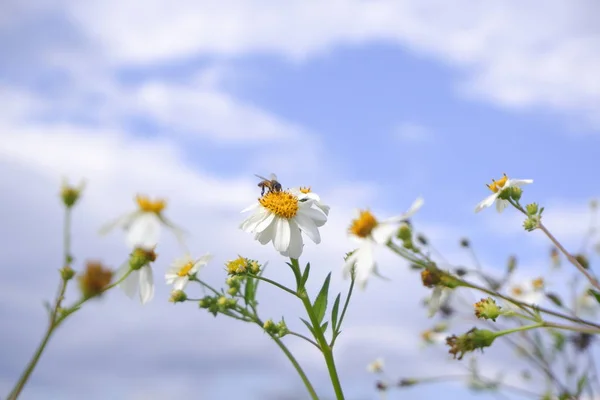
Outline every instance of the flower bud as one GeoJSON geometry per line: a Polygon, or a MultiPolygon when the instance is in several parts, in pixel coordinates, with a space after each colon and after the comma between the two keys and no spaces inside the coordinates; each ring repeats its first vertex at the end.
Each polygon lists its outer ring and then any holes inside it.
{"type": "Polygon", "coordinates": [[[131,254],[129,260],[129,264],[132,270],[138,270],[143,267],[156,260],[157,256],[153,249],[148,250],[141,248],[135,248],[131,254]]]}
{"type": "Polygon", "coordinates": [[[466,248],[470,247],[470,241],[466,238],[464,238],[460,240],[460,246],[464,248],[466,248]]]}
{"type": "Polygon", "coordinates": [[[513,200],[518,201],[519,201],[522,195],[522,189],[519,187],[511,187],[510,190],[510,196],[513,200]]]}
{"type": "Polygon", "coordinates": [[[67,281],[71,279],[75,276],[75,271],[68,265],[59,270],[61,277],[64,281],[67,281]]]}
{"type": "Polygon", "coordinates": [[[175,290],[171,292],[171,295],[169,301],[175,303],[181,302],[185,302],[187,300],[187,296],[185,292],[181,290],[175,290]]]}
{"type": "Polygon", "coordinates": [[[397,238],[403,241],[411,239],[412,235],[412,233],[411,229],[408,224],[404,223],[403,223],[398,230],[397,234],[397,238]]]}
{"type": "Polygon", "coordinates": [[[458,360],[461,360],[466,353],[471,352],[477,349],[482,349],[491,346],[498,334],[489,330],[473,328],[465,334],[458,337],[454,334],[446,339],[446,343],[450,348],[449,353],[453,355],[456,360],[458,354],[458,360]]]}
{"type": "Polygon", "coordinates": [[[424,246],[426,246],[428,244],[428,240],[427,239],[424,235],[420,234],[418,234],[416,238],[419,243],[424,246]]]}
{"type": "Polygon", "coordinates": [[[527,205],[526,206],[526,211],[529,216],[532,216],[537,214],[539,210],[538,204],[536,203],[531,203],[527,205]]]}
{"type": "Polygon", "coordinates": [[[538,227],[538,221],[536,218],[530,217],[524,221],[523,225],[525,230],[530,232],[534,230],[538,227]]]}
{"type": "Polygon", "coordinates": [[[89,298],[101,295],[106,287],[109,285],[112,279],[113,273],[110,269],[106,268],[99,262],[88,262],[86,265],[86,269],[84,273],[78,277],[79,285],[81,291],[84,298],[89,298]]]}
{"type": "Polygon", "coordinates": [[[419,382],[417,379],[411,378],[404,378],[399,381],[398,384],[399,387],[407,387],[415,385],[419,382]]]}
{"type": "Polygon", "coordinates": [[[575,254],[575,258],[581,266],[585,269],[589,269],[589,264],[590,266],[589,260],[585,255],[581,254],[577,254],[576,256],[575,254]]]}
{"type": "Polygon", "coordinates": [[[85,186],[85,182],[83,180],[77,187],[69,185],[66,180],[63,180],[63,183],[61,187],[60,196],[64,205],[68,208],[72,208],[81,196],[81,193],[85,186]]]}
{"type": "Polygon", "coordinates": [[[489,297],[481,300],[475,304],[475,314],[477,318],[484,319],[490,319],[495,322],[497,317],[500,315],[500,311],[501,307],[496,304],[495,300],[489,297]]]}

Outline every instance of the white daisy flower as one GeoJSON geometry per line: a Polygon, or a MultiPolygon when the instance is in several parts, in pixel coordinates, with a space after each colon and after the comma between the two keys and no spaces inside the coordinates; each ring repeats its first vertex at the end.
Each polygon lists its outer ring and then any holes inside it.
{"type": "MultiPolygon", "coordinates": [[[[139,287],[139,292],[141,303],[145,304],[154,298],[154,287],[153,272],[149,264],[131,272],[124,281],[118,285],[120,286],[128,297],[133,298],[138,290],[139,287]]],[[[131,268],[129,264],[125,263],[117,272],[117,280],[123,277],[131,268]]]]}
{"type": "MultiPolygon", "coordinates": [[[[540,277],[535,279],[529,280],[510,286],[509,291],[511,297],[524,303],[532,305],[540,305],[540,304],[544,297],[545,284],[543,278],[540,277]]],[[[517,307],[509,301],[509,306],[517,307]]]]}
{"type": "Polygon", "coordinates": [[[363,290],[371,274],[378,275],[374,256],[375,246],[380,245],[385,245],[394,235],[397,231],[400,223],[408,219],[418,211],[423,203],[423,199],[418,197],[407,212],[399,216],[393,217],[379,222],[370,211],[364,210],[359,212],[358,218],[352,221],[349,231],[353,240],[358,244],[358,248],[349,255],[346,259],[343,272],[346,278],[350,276],[353,266],[355,270],[355,281],[363,290]]]}
{"type": "Polygon", "coordinates": [[[384,368],[384,359],[380,357],[379,357],[367,365],[367,371],[371,373],[382,373],[384,368]]]}
{"type": "Polygon", "coordinates": [[[189,254],[175,260],[165,275],[166,283],[171,285],[173,285],[173,290],[184,290],[190,278],[190,276],[196,274],[202,266],[206,265],[213,257],[211,254],[207,254],[195,260],[193,260],[189,254]]]}
{"type": "Polygon", "coordinates": [[[421,337],[423,341],[423,346],[441,344],[446,344],[446,338],[451,335],[447,332],[448,327],[446,323],[441,323],[436,325],[431,329],[426,330],[421,333],[421,337]]]}
{"type": "Polygon", "coordinates": [[[162,212],[166,206],[166,201],[161,199],[153,201],[145,196],[138,195],[136,198],[138,209],[119,218],[115,221],[104,226],[99,232],[104,235],[116,227],[120,227],[126,231],[126,243],[131,248],[141,248],[149,250],[155,248],[159,240],[161,226],[166,226],[174,233],[179,241],[183,243],[183,231],[165,218],[162,212]]]}
{"type": "Polygon", "coordinates": [[[309,237],[314,243],[319,244],[321,240],[318,228],[324,225],[327,220],[327,215],[318,208],[313,208],[315,202],[304,193],[294,194],[289,191],[269,191],[254,204],[243,210],[241,212],[253,211],[252,215],[241,223],[240,228],[246,232],[255,233],[255,239],[264,245],[272,241],[275,249],[284,256],[298,259],[303,251],[303,240],[301,231],[309,237]]]}
{"type": "Polygon", "coordinates": [[[490,207],[495,201],[497,210],[500,214],[509,204],[508,200],[498,198],[503,191],[512,187],[520,187],[524,185],[533,183],[533,180],[529,179],[509,179],[505,173],[502,178],[497,181],[492,180],[492,184],[486,185],[493,193],[477,205],[474,212],[478,212],[485,208],[490,207]]]}
{"type": "Polygon", "coordinates": [[[297,196],[313,200],[315,206],[328,216],[330,209],[330,207],[321,202],[320,196],[313,192],[312,192],[310,187],[300,187],[298,188],[293,188],[289,189],[289,192],[297,196]]]}

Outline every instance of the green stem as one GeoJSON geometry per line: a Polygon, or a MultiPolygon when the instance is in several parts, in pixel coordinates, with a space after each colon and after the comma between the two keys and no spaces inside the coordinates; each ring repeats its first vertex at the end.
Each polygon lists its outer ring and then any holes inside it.
{"type": "Polygon", "coordinates": [[[332,383],[336,396],[336,400],[344,400],[344,396],[336,368],[332,350],[326,339],[320,326],[320,324],[315,315],[312,305],[304,287],[302,287],[301,282],[300,266],[297,259],[290,258],[292,264],[292,268],[296,277],[300,297],[313,327],[315,338],[320,347],[325,360],[332,383]]]}
{"type": "Polygon", "coordinates": [[[310,395],[312,400],[319,400],[319,399],[314,388],[310,382],[307,376],[294,356],[280,339],[270,334],[271,337],[277,344],[292,364],[301,378],[304,384],[310,395]]]}
{"type": "Polygon", "coordinates": [[[301,334],[291,331],[289,331],[288,334],[294,336],[301,338],[310,343],[318,349],[321,350],[320,346],[315,342],[309,338],[301,334]]]}
{"type": "Polygon", "coordinates": [[[300,298],[299,294],[283,285],[276,282],[267,278],[260,276],[253,276],[253,278],[266,282],[281,289],[282,290],[287,292],[291,294],[296,297],[300,298]]]}
{"type": "Polygon", "coordinates": [[[496,332],[496,337],[498,337],[517,332],[522,331],[530,330],[533,329],[548,326],[543,322],[542,322],[535,324],[531,325],[527,325],[514,328],[500,331],[496,332]]]}
{"type": "Polygon", "coordinates": [[[339,329],[342,325],[343,320],[345,316],[349,303],[350,299],[352,295],[355,282],[355,280],[354,276],[352,276],[351,283],[348,292],[340,318],[337,324],[336,328],[337,332],[334,332],[332,338],[330,346],[332,349],[338,336],[341,331],[339,329]]]}
{"type": "Polygon", "coordinates": [[[71,207],[66,207],[64,218],[64,222],[63,239],[64,262],[65,266],[70,265],[73,260],[71,253],[71,207]]]}

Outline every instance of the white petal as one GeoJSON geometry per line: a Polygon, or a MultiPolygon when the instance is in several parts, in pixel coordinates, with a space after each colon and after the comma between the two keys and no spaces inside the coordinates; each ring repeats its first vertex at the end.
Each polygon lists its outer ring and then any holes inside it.
{"type": "MultiPolygon", "coordinates": [[[[129,297],[133,299],[138,289],[139,279],[139,269],[131,272],[125,280],[119,285],[124,292],[129,297]]],[[[127,269],[130,269],[129,265],[127,265],[127,269]]]]}
{"type": "Polygon", "coordinates": [[[260,203],[253,203],[253,204],[242,210],[240,213],[244,213],[255,209],[259,207],[260,207],[260,203]]]}
{"type": "Polygon", "coordinates": [[[136,217],[137,217],[140,212],[137,211],[123,215],[115,220],[111,221],[100,228],[99,233],[101,235],[105,235],[114,229],[118,227],[127,228],[136,217]]]}
{"type": "Polygon", "coordinates": [[[153,273],[151,267],[147,266],[143,266],[139,271],[140,298],[142,304],[146,304],[148,302],[153,298],[154,294],[154,290],[153,273]]]}
{"type": "Polygon", "coordinates": [[[178,277],[178,279],[174,281],[173,288],[175,290],[184,290],[186,286],[189,281],[189,279],[186,275],[185,277],[178,277]]]}
{"type": "Polygon", "coordinates": [[[253,232],[258,233],[264,231],[267,227],[268,229],[269,225],[273,223],[275,218],[275,214],[271,213],[267,213],[266,217],[256,225],[253,232]]]}
{"type": "Polygon", "coordinates": [[[441,305],[441,299],[443,291],[443,288],[439,286],[436,286],[433,291],[433,292],[429,301],[429,316],[430,318],[434,316],[437,312],[439,309],[441,305]]]}
{"type": "Polygon", "coordinates": [[[240,224],[239,228],[247,232],[253,232],[256,227],[263,219],[267,217],[268,213],[263,207],[247,218],[240,224]]]}
{"type": "Polygon", "coordinates": [[[345,264],[343,268],[343,275],[344,279],[348,279],[351,275],[351,271],[357,259],[357,257],[358,249],[353,253],[346,259],[345,264]]]}
{"type": "Polygon", "coordinates": [[[295,259],[299,259],[302,253],[303,249],[303,239],[299,228],[295,221],[291,220],[289,221],[290,233],[290,241],[289,246],[287,252],[282,252],[281,254],[287,257],[290,257],[295,259]]]}
{"type": "Polygon", "coordinates": [[[381,245],[385,245],[392,237],[396,232],[398,230],[398,226],[388,223],[380,223],[371,231],[371,236],[376,243],[381,245]]]}
{"type": "Polygon", "coordinates": [[[214,255],[208,253],[200,257],[196,260],[196,264],[205,265],[213,259],[214,255]]]}
{"type": "Polygon", "coordinates": [[[270,242],[274,237],[276,233],[275,229],[276,225],[277,224],[273,223],[269,225],[269,227],[261,232],[255,234],[255,239],[259,241],[260,243],[264,245],[270,242]]]}
{"type": "Polygon", "coordinates": [[[533,183],[533,180],[531,179],[509,179],[507,183],[506,182],[506,187],[519,187],[524,185],[533,183]]]}
{"type": "Polygon", "coordinates": [[[509,204],[510,203],[506,200],[501,199],[497,199],[496,204],[496,208],[499,213],[501,213],[509,204]]]}
{"type": "Polygon", "coordinates": [[[488,207],[492,205],[499,195],[499,191],[498,193],[494,193],[485,199],[476,206],[475,211],[476,213],[480,211],[484,208],[488,207]]]}
{"type": "Polygon", "coordinates": [[[409,218],[413,215],[422,207],[424,203],[424,199],[422,197],[418,197],[413,203],[404,215],[404,219],[409,218]]]}
{"type": "Polygon", "coordinates": [[[127,243],[130,248],[140,247],[149,250],[156,246],[160,237],[160,230],[161,226],[159,218],[153,213],[143,213],[134,220],[130,226],[127,233],[127,243]]]}
{"type": "Polygon", "coordinates": [[[375,268],[375,262],[373,252],[373,247],[371,243],[365,241],[363,246],[357,251],[357,257],[355,267],[355,278],[356,282],[361,289],[365,288],[368,280],[375,268]]]}
{"type": "Polygon", "coordinates": [[[289,247],[291,238],[290,227],[290,220],[283,218],[277,218],[275,222],[276,227],[275,236],[273,242],[275,249],[280,252],[286,252],[289,247]]]}
{"type": "Polygon", "coordinates": [[[167,284],[171,285],[179,276],[177,273],[178,271],[178,269],[171,268],[165,275],[165,280],[167,284]]]}
{"type": "Polygon", "coordinates": [[[330,210],[330,206],[324,204],[320,202],[316,202],[315,205],[317,207],[327,216],[328,216],[330,210]]]}
{"type": "Polygon", "coordinates": [[[316,225],[312,219],[299,210],[298,213],[294,219],[300,228],[314,243],[319,244],[321,241],[320,233],[316,225]]]}
{"type": "Polygon", "coordinates": [[[300,205],[301,209],[297,211],[304,213],[303,214],[313,220],[316,226],[319,227],[323,226],[327,220],[327,216],[321,210],[313,208],[310,206],[304,204],[300,205]]]}

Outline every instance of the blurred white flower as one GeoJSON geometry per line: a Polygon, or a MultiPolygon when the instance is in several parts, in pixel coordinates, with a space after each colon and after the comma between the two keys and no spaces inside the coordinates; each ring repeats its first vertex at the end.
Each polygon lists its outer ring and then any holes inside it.
{"type": "MultiPolygon", "coordinates": [[[[510,286],[509,291],[509,295],[515,299],[524,303],[532,305],[540,305],[540,304],[544,297],[544,290],[546,285],[542,277],[531,279],[520,282],[510,286]]],[[[510,306],[515,307],[512,303],[508,302],[510,306]]]]}
{"type": "Polygon", "coordinates": [[[193,260],[189,254],[175,260],[171,265],[165,275],[166,283],[173,285],[173,290],[184,290],[190,278],[190,276],[196,274],[202,266],[206,265],[213,257],[211,254],[207,254],[197,259],[193,260]]]}
{"type": "Polygon", "coordinates": [[[126,231],[126,242],[129,248],[134,248],[153,249],[159,242],[161,225],[169,228],[176,236],[179,241],[183,244],[183,231],[164,217],[163,212],[166,206],[166,201],[161,199],[152,201],[147,196],[138,195],[135,199],[139,209],[122,216],[101,228],[100,233],[105,234],[117,227],[120,227],[126,231]]]}
{"type": "MultiPolygon", "coordinates": [[[[119,285],[128,297],[133,298],[138,290],[139,289],[140,300],[142,304],[145,304],[154,298],[154,288],[153,271],[149,264],[144,266],[139,269],[131,271],[131,272],[124,281],[119,284],[119,285]]],[[[131,268],[129,264],[125,263],[117,272],[117,280],[121,279],[131,268]]]]}
{"type": "Polygon", "coordinates": [[[254,204],[243,210],[242,212],[254,211],[251,215],[241,223],[240,228],[246,232],[255,233],[255,239],[264,245],[272,241],[275,248],[281,255],[297,259],[301,256],[304,244],[301,232],[307,235],[314,243],[319,244],[321,240],[318,228],[324,225],[327,220],[327,216],[320,208],[316,208],[315,201],[302,192],[294,194],[289,191],[281,191],[275,192],[269,191],[254,204]]]}
{"type": "Polygon", "coordinates": [[[369,210],[358,211],[358,217],[352,221],[349,231],[351,238],[357,243],[358,248],[351,253],[346,259],[343,271],[346,279],[351,273],[354,267],[356,282],[363,290],[371,274],[378,275],[377,268],[374,255],[375,247],[379,245],[385,245],[394,235],[397,231],[401,222],[405,221],[417,212],[423,204],[423,198],[417,198],[406,213],[382,221],[378,221],[369,210]]]}
{"type": "Polygon", "coordinates": [[[446,344],[446,337],[450,336],[447,331],[448,327],[446,323],[441,323],[436,325],[431,329],[429,329],[421,333],[421,337],[423,341],[423,345],[427,345],[446,344]]]}
{"type": "Polygon", "coordinates": [[[593,295],[588,292],[590,288],[589,286],[577,299],[577,308],[578,314],[582,314],[580,316],[595,317],[598,311],[599,305],[597,301],[593,295]]]}
{"type": "Polygon", "coordinates": [[[497,181],[493,180],[491,185],[486,185],[493,193],[477,205],[474,212],[478,212],[485,208],[490,207],[495,201],[497,210],[500,214],[509,204],[508,200],[498,198],[503,191],[512,187],[519,187],[524,185],[533,183],[533,180],[529,179],[509,179],[505,173],[502,178],[497,181]]]}
{"type": "Polygon", "coordinates": [[[384,364],[384,359],[380,357],[375,360],[367,365],[367,371],[371,373],[379,373],[383,372],[384,364]]]}
{"type": "Polygon", "coordinates": [[[293,188],[289,189],[289,192],[295,195],[295,196],[308,199],[313,200],[315,206],[320,209],[328,216],[330,209],[330,207],[321,202],[320,196],[313,192],[312,192],[310,187],[301,187],[297,188],[293,188]]]}

